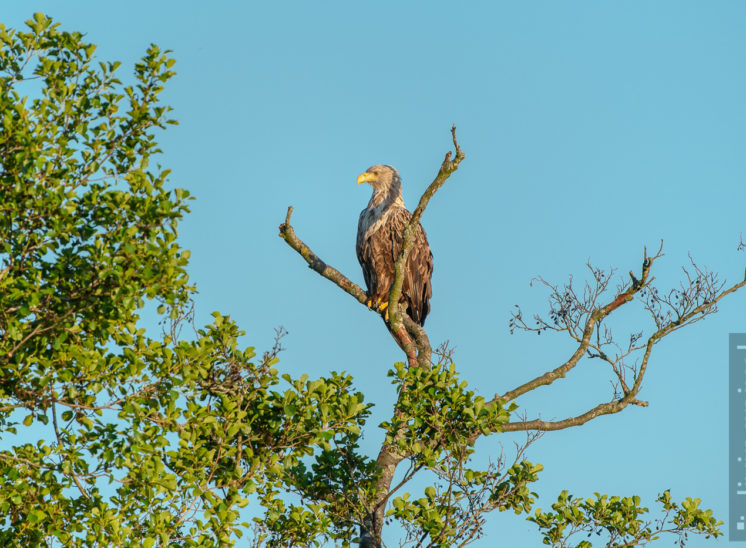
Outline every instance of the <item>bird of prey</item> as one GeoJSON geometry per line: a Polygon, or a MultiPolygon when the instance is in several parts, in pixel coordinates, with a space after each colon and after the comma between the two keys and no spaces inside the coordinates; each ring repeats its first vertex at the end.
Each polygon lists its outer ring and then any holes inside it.
{"type": "MultiPolygon", "coordinates": [[[[394,264],[401,250],[404,229],[411,218],[411,213],[406,209],[402,198],[401,181],[398,171],[390,165],[374,165],[357,178],[358,185],[365,182],[372,186],[373,194],[367,206],[360,214],[357,235],[356,250],[367,287],[368,305],[385,314],[386,320],[390,289],[394,279],[394,264]]],[[[433,269],[433,257],[423,228],[418,222],[413,245],[406,262],[400,303],[405,307],[408,314],[416,323],[423,326],[430,309],[429,301],[432,295],[431,280],[433,269]]]]}

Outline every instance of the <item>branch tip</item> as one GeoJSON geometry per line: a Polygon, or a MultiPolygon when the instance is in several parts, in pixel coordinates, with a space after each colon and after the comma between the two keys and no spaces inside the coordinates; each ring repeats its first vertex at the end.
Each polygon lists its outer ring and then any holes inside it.
{"type": "Polygon", "coordinates": [[[453,142],[456,153],[457,158],[459,158],[463,157],[463,154],[457,140],[456,133],[456,128],[455,124],[453,124],[451,129],[452,137],[453,142]]]}

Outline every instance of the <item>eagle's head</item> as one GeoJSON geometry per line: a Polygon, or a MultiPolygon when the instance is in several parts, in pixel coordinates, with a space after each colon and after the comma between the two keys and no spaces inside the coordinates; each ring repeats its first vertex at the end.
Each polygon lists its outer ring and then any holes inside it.
{"type": "Polygon", "coordinates": [[[398,171],[393,167],[389,165],[374,165],[356,179],[358,185],[364,182],[369,183],[373,188],[373,196],[370,202],[378,204],[384,201],[388,203],[392,203],[401,199],[401,181],[398,171]]]}

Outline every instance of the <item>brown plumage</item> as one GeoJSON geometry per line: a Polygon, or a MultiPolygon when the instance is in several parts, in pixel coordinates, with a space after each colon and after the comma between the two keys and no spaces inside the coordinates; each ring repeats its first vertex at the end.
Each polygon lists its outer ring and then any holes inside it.
{"type": "MultiPolygon", "coordinates": [[[[396,169],[387,165],[375,165],[359,176],[357,183],[368,182],[373,188],[373,194],[366,208],[360,214],[357,237],[356,249],[367,287],[367,294],[371,304],[382,311],[388,303],[390,288],[394,279],[394,264],[401,250],[402,236],[404,228],[411,218],[411,213],[406,209],[402,198],[400,177],[396,169]]],[[[433,258],[423,227],[418,225],[415,235],[413,246],[408,256],[403,282],[401,303],[405,305],[408,314],[418,325],[423,325],[430,309],[429,301],[432,295],[431,280],[433,268],[433,258]]]]}

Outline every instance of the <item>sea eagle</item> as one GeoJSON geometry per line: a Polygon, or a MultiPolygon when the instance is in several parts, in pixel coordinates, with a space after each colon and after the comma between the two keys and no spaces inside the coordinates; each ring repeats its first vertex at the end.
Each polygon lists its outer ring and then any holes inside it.
{"type": "MultiPolygon", "coordinates": [[[[401,180],[398,171],[390,165],[374,165],[357,178],[357,185],[367,181],[373,188],[373,194],[367,206],[360,214],[357,233],[356,250],[367,287],[368,305],[383,313],[388,305],[390,287],[394,280],[394,264],[400,253],[404,228],[411,218],[411,213],[406,209],[402,199],[401,180]]],[[[423,227],[418,223],[413,246],[408,256],[404,275],[401,300],[408,314],[416,323],[423,326],[430,309],[429,301],[432,295],[431,280],[433,269],[433,258],[423,227]]]]}

